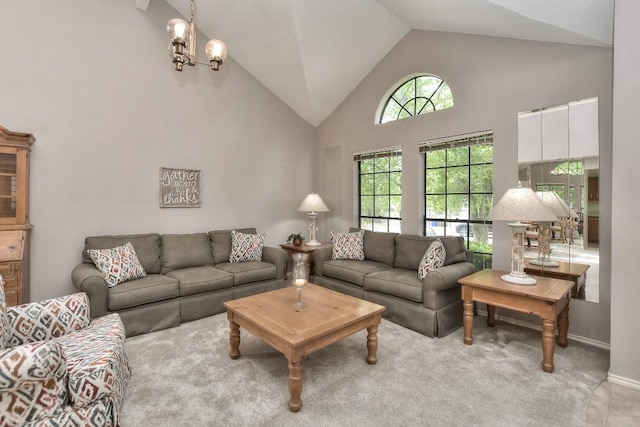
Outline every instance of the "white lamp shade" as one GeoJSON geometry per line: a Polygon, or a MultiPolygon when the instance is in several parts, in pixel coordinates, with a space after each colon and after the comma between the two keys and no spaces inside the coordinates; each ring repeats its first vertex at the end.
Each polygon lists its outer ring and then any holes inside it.
{"type": "Polygon", "coordinates": [[[560,219],[547,207],[531,188],[521,187],[508,189],[486,218],[490,220],[507,221],[553,222],[560,219]]]}
{"type": "Polygon", "coordinates": [[[297,211],[302,212],[327,212],[330,210],[317,193],[311,193],[307,195],[298,208],[297,211]]]}
{"type": "Polygon", "coordinates": [[[538,191],[536,193],[546,206],[559,218],[566,217],[571,217],[576,218],[579,216],[566,204],[567,203],[558,196],[556,192],[552,191],[538,191]]]}

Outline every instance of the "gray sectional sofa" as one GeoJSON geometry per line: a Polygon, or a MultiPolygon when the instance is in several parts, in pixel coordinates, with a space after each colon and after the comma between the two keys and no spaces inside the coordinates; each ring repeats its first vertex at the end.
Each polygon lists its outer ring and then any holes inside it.
{"type": "MultiPolygon", "coordinates": [[[[341,292],[383,305],[387,308],[383,315],[386,319],[423,334],[432,337],[443,337],[463,325],[463,307],[459,279],[476,271],[472,258],[472,252],[466,250],[462,237],[426,237],[415,235],[364,231],[364,260],[332,260],[332,248],[321,249],[314,251],[315,272],[314,283],[341,292]],[[431,272],[421,281],[418,277],[417,270],[424,253],[432,242],[437,238],[441,239],[446,251],[446,258],[443,266],[431,272]]],[[[359,230],[350,228],[351,232],[359,230]]]]}
{"type": "MultiPolygon", "coordinates": [[[[124,323],[127,337],[176,326],[181,323],[224,312],[223,302],[275,289],[285,286],[284,276],[286,267],[287,254],[283,249],[263,246],[262,261],[228,263],[231,250],[231,230],[218,230],[206,233],[184,234],[144,234],[86,237],[82,257],[82,262],[72,270],[72,285],[89,296],[91,317],[96,318],[109,313],[118,313],[124,323]],[[147,275],[138,279],[130,280],[113,287],[108,287],[105,280],[87,253],[87,249],[105,249],[120,246],[128,242],[132,243],[137,256],[147,275]]],[[[244,228],[235,231],[256,234],[255,228],[244,228]]]]}

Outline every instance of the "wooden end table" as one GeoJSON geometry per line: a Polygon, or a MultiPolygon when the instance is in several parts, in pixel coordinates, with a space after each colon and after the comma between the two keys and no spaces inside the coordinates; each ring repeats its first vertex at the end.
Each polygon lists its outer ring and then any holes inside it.
{"type": "MultiPolygon", "coordinates": [[[[323,243],[318,246],[308,246],[303,243],[298,246],[291,244],[285,243],[287,244],[280,244],[280,247],[286,251],[290,256],[294,253],[305,253],[309,254],[306,265],[307,277],[308,282],[311,275],[315,274],[314,268],[313,253],[316,250],[334,246],[330,243],[323,243]]],[[[285,275],[284,280],[288,280],[288,268],[289,267],[285,266],[285,275]]]]}
{"type": "Polygon", "coordinates": [[[288,406],[293,413],[299,411],[302,405],[301,395],[302,387],[302,361],[307,356],[366,328],[368,332],[366,345],[368,354],[365,361],[370,364],[376,364],[378,343],[377,332],[384,306],[346,295],[309,283],[302,289],[302,299],[308,306],[298,312],[291,305],[297,301],[296,288],[292,286],[231,301],[224,303],[230,327],[230,358],[235,359],[240,358],[240,327],[245,329],[283,354],[288,361],[289,370],[288,385],[290,396],[288,406]]]}
{"type": "Polygon", "coordinates": [[[565,348],[568,344],[567,338],[569,322],[568,314],[571,288],[575,285],[572,281],[543,277],[536,277],[537,283],[533,285],[522,285],[512,284],[501,280],[501,276],[509,272],[486,269],[464,277],[458,281],[462,286],[462,296],[464,307],[464,344],[471,345],[473,341],[473,312],[474,302],[481,302],[487,304],[487,324],[492,328],[495,324],[495,306],[501,307],[521,312],[534,314],[542,318],[542,346],[543,356],[542,367],[545,372],[551,373],[554,369],[553,359],[555,348],[555,339],[556,318],[558,329],[557,345],[565,348]]]}
{"type": "Polygon", "coordinates": [[[531,259],[525,259],[524,268],[524,272],[531,275],[547,277],[565,280],[570,280],[574,282],[571,294],[572,298],[585,299],[586,277],[590,265],[571,262],[558,262],[559,265],[555,267],[531,264],[531,259]]]}

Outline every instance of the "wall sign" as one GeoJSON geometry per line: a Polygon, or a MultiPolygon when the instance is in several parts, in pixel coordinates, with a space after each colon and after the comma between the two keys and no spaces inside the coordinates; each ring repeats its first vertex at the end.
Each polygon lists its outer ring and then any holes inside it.
{"type": "Polygon", "coordinates": [[[160,167],[160,207],[201,207],[201,194],[200,190],[201,182],[201,170],[177,169],[166,168],[160,167]]]}

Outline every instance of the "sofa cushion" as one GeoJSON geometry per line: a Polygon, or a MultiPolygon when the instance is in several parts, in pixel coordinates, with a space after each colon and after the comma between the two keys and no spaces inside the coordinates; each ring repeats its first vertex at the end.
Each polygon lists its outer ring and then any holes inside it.
{"type": "MultiPolygon", "coordinates": [[[[219,263],[228,262],[231,252],[231,230],[215,230],[208,233],[212,248],[214,265],[219,263]]],[[[242,229],[235,228],[236,231],[249,234],[256,234],[256,228],[240,228],[242,229]]]]}
{"type": "Polygon", "coordinates": [[[437,239],[434,237],[427,237],[409,234],[398,234],[395,238],[395,250],[394,267],[399,268],[403,268],[409,270],[417,271],[421,260],[424,254],[432,242],[437,239]]]}
{"type": "Polygon", "coordinates": [[[212,266],[201,266],[199,267],[192,267],[170,271],[166,275],[176,279],[180,282],[179,287],[180,296],[192,295],[209,292],[233,287],[233,276],[222,270],[212,266]]]}
{"type": "Polygon", "coordinates": [[[331,238],[333,243],[332,252],[332,260],[365,260],[363,240],[364,236],[364,230],[359,231],[350,233],[343,233],[331,232],[331,238]]]}
{"type": "Polygon", "coordinates": [[[82,292],[14,307],[7,308],[8,327],[10,334],[6,345],[12,347],[28,343],[49,340],[86,327],[90,324],[89,302],[87,294],[82,292]]]}
{"type": "Polygon", "coordinates": [[[109,395],[115,395],[113,400],[118,401],[124,394],[127,381],[131,373],[124,347],[125,331],[118,314],[110,314],[94,320],[88,327],[64,336],[57,340],[62,346],[66,357],[69,374],[68,386],[70,399],[74,407],[82,407],[87,406],[109,395]]]}
{"type": "Polygon", "coordinates": [[[164,274],[170,271],[183,268],[203,266],[208,265],[212,267],[213,263],[212,248],[208,237],[206,233],[197,233],[193,234],[165,234],[160,236],[161,240],[162,262],[161,273],[164,274]]]}
{"type": "Polygon", "coordinates": [[[460,262],[465,262],[467,258],[466,250],[464,240],[462,237],[456,236],[450,236],[446,237],[442,237],[440,238],[445,248],[446,254],[444,265],[448,265],[460,262]]]}
{"type": "Polygon", "coordinates": [[[142,266],[147,274],[159,274],[161,269],[161,257],[160,238],[159,234],[155,233],[151,234],[120,235],[104,236],[94,236],[85,238],[84,249],[82,255],[83,262],[94,264],[87,252],[88,249],[106,249],[121,246],[128,242],[131,243],[142,266]]]}
{"type": "Polygon", "coordinates": [[[112,287],[129,280],[136,279],[146,276],[146,273],[139,261],[135,251],[130,242],[128,242],[123,245],[114,248],[104,249],[89,249],[87,252],[94,263],[103,276],[108,286],[112,287]]]}
{"type": "Polygon", "coordinates": [[[416,302],[421,304],[423,297],[423,283],[418,277],[415,270],[410,270],[395,268],[384,271],[372,273],[365,276],[364,281],[364,290],[376,292],[394,296],[416,302]]]}
{"type": "Polygon", "coordinates": [[[263,262],[251,262],[231,263],[227,262],[216,265],[216,267],[229,273],[233,274],[234,286],[267,280],[276,279],[277,277],[277,270],[274,264],[263,262]]]}
{"type": "MultiPolygon", "coordinates": [[[[395,236],[399,233],[376,232],[364,230],[363,242],[365,259],[378,262],[382,262],[392,267],[395,253],[395,236]]],[[[350,228],[350,232],[358,231],[360,229],[354,228],[350,228]]]]}
{"type": "Polygon", "coordinates": [[[242,233],[231,229],[231,252],[228,260],[230,263],[262,261],[262,254],[264,243],[266,237],[265,233],[256,234],[246,233],[242,233]]]}
{"type": "Polygon", "coordinates": [[[383,263],[365,260],[366,261],[348,260],[333,260],[329,261],[324,261],[322,269],[322,275],[336,279],[342,280],[356,285],[363,286],[364,279],[365,275],[375,272],[383,271],[391,269],[391,267],[383,263]]]}
{"type": "Polygon", "coordinates": [[[108,298],[108,310],[115,311],[153,302],[176,298],[179,296],[179,281],[166,275],[152,274],[148,274],[146,277],[126,282],[118,286],[109,289],[108,298]]]}
{"type": "Polygon", "coordinates": [[[417,273],[420,280],[424,279],[428,273],[443,266],[445,261],[446,253],[444,246],[440,239],[436,239],[429,247],[423,256],[420,262],[417,273]]]}

